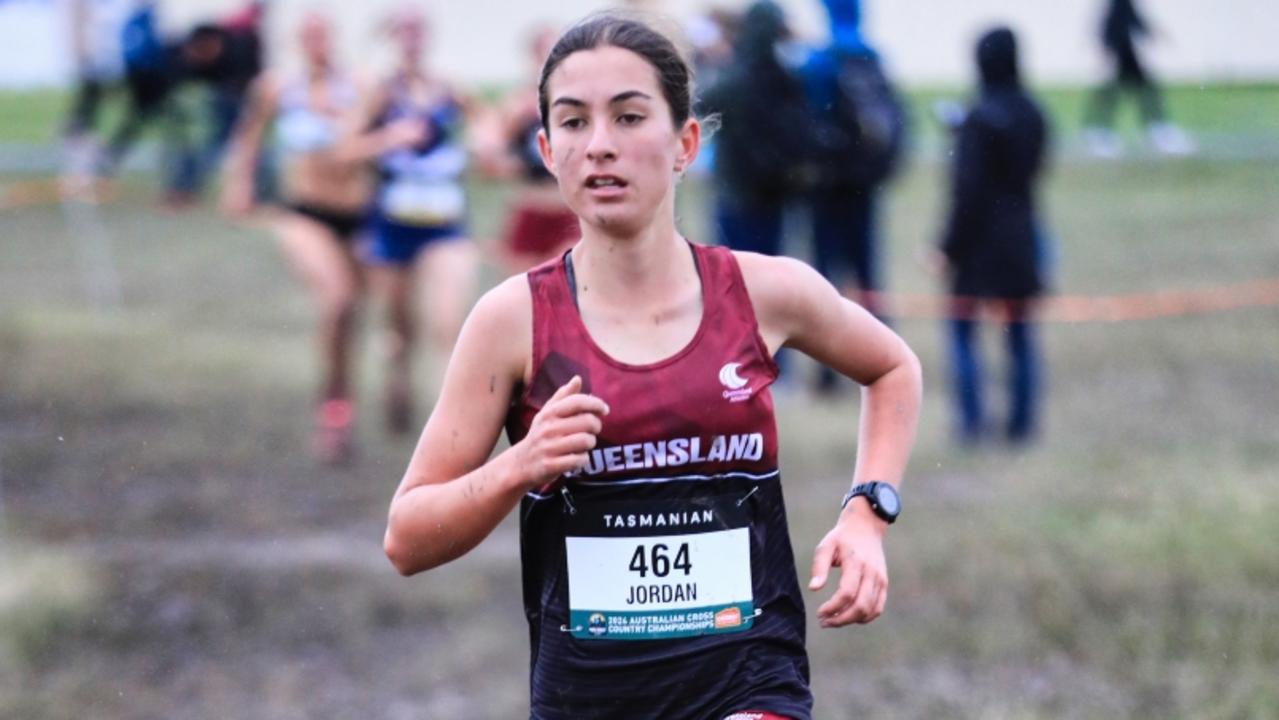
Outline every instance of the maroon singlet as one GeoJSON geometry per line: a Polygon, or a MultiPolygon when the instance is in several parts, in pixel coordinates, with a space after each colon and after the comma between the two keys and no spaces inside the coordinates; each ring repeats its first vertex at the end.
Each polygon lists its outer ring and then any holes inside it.
{"type": "Polygon", "coordinates": [[[593,342],[578,312],[569,275],[568,254],[528,272],[534,322],[532,380],[512,404],[506,429],[512,443],[525,436],[534,416],[555,391],[575,375],[582,376],[584,391],[602,398],[611,409],[585,468],[525,497],[521,505],[521,543],[525,606],[531,640],[531,717],[540,720],[622,717],[703,720],[748,710],[767,711],[798,720],[811,718],[804,612],[787,526],[777,464],[777,437],[770,386],[778,371],[762,340],[738,264],[729,249],[690,245],[701,281],[704,314],[694,337],[682,350],[656,363],[633,366],[610,357],[593,342]]]}

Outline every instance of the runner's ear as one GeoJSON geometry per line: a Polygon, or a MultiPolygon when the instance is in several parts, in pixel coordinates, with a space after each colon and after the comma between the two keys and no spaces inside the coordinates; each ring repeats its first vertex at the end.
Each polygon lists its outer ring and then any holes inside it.
{"type": "Polygon", "coordinates": [[[537,138],[539,154],[547,171],[558,179],[551,150],[550,142],[545,129],[538,130],[537,138]]]}
{"type": "Polygon", "coordinates": [[[674,172],[681,173],[694,161],[700,148],[701,128],[699,121],[695,118],[689,118],[680,129],[679,134],[680,147],[674,168],[674,172]]]}

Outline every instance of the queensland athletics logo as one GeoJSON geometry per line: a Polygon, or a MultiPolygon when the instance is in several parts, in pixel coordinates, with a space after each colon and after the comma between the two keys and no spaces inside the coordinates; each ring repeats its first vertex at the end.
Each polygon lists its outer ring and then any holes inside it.
{"type": "Polygon", "coordinates": [[[728,362],[720,369],[718,377],[721,384],[726,388],[721,395],[731,402],[741,402],[749,399],[753,393],[753,389],[749,387],[749,381],[737,373],[742,364],[734,362],[728,362]]]}

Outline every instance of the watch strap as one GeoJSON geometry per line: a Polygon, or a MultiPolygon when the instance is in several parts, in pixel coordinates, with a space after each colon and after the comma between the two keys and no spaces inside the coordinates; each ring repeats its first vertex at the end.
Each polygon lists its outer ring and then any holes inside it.
{"type": "Polygon", "coordinates": [[[867,497],[870,506],[875,515],[886,522],[892,524],[897,518],[897,514],[886,513],[880,506],[876,493],[879,486],[886,485],[892,488],[890,484],[878,481],[870,481],[855,485],[844,495],[840,507],[842,511],[853,498],[860,496],[867,497]]]}

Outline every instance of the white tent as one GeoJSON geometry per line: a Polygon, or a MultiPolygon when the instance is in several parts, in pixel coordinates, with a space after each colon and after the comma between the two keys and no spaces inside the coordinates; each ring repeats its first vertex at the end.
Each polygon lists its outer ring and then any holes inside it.
{"type": "MultiPolygon", "coordinates": [[[[995,21],[1010,24],[1022,39],[1027,74],[1042,83],[1091,83],[1104,72],[1096,37],[1103,0],[964,0],[863,0],[867,36],[881,50],[895,75],[908,84],[966,84],[971,81],[971,44],[981,30],[995,21]]],[[[1264,80],[1279,77],[1279,58],[1272,35],[1279,22],[1279,3],[1274,0],[1149,0],[1141,6],[1156,28],[1149,60],[1161,77],[1171,80],[1264,80]]],[[[524,70],[524,33],[537,22],[563,23],[605,7],[625,4],[620,0],[413,0],[435,18],[435,62],[446,73],[463,82],[504,83],[518,80],[524,70]]],[[[73,0],[0,0],[0,88],[62,84],[73,74],[67,5],[73,0]]],[[[375,59],[384,55],[385,36],[376,31],[382,19],[405,0],[271,0],[267,32],[272,64],[289,64],[293,53],[293,26],[301,12],[321,8],[338,20],[339,42],[346,58],[375,59]]],[[[236,10],[245,0],[159,0],[161,31],[175,33],[195,22],[236,10]]],[[[825,32],[820,0],[779,0],[801,36],[818,40],[825,32]]],[[[680,0],[630,0],[682,21],[699,9],[712,5],[746,7],[750,0],[687,2],[680,0]]],[[[97,6],[133,0],[84,0],[97,6]]]]}
{"type": "Polygon", "coordinates": [[[72,61],[63,10],[54,0],[0,0],[0,88],[19,88],[63,84],[72,77],[72,61]]]}

